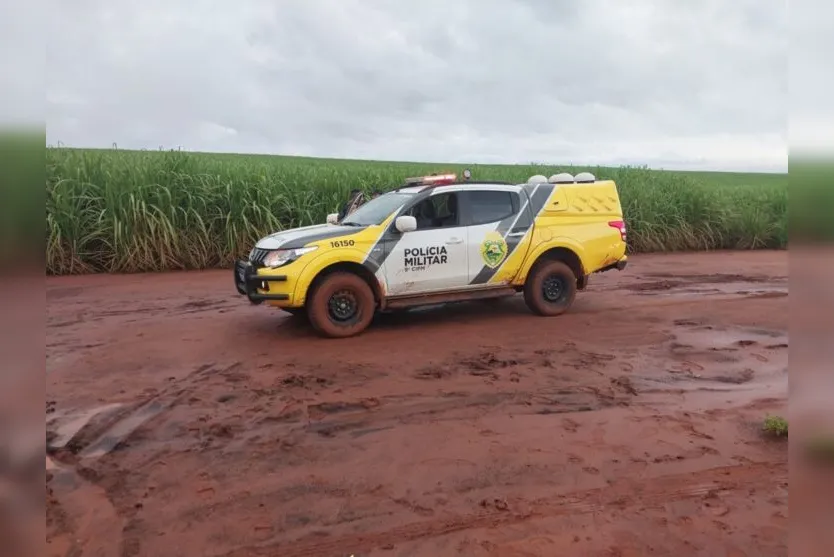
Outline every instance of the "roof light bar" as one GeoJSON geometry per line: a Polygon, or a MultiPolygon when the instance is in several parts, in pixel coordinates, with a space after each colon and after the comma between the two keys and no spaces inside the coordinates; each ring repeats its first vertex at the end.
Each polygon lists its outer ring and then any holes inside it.
{"type": "Polygon", "coordinates": [[[451,174],[434,175],[409,178],[405,179],[407,184],[416,184],[433,185],[448,184],[456,182],[457,178],[457,174],[449,173],[451,174]]]}

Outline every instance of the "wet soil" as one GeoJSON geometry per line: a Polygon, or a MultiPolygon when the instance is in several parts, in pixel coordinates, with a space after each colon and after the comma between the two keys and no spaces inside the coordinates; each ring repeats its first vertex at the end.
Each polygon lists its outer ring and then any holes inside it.
{"type": "Polygon", "coordinates": [[[520,299],[452,305],[380,317],[361,337],[333,341],[316,337],[302,319],[246,302],[235,293],[230,272],[48,278],[47,351],[47,555],[200,556],[557,556],[787,556],[788,508],[787,443],[764,438],[759,429],[766,414],[787,414],[787,252],[636,256],[627,270],[594,276],[570,313],[556,318],[534,317],[520,299]]]}

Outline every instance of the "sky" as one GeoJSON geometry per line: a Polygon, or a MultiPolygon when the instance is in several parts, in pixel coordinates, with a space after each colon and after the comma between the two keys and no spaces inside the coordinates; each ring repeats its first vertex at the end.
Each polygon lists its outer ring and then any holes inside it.
{"type": "Polygon", "coordinates": [[[499,0],[297,0],[272,1],[146,0],[140,2],[79,0],[56,3],[46,11],[47,39],[44,106],[48,144],[84,147],[159,148],[392,160],[448,162],[643,165],[660,168],[712,170],[786,171],[788,156],[788,14],[786,1],[766,0],[499,0]]]}

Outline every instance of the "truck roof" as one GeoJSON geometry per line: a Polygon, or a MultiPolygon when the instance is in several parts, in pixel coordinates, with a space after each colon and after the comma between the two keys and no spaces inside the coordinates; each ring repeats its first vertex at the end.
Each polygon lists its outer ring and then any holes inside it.
{"type": "Polygon", "coordinates": [[[502,181],[478,180],[474,181],[467,178],[459,180],[456,174],[451,173],[440,175],[435,174],[426,176],[407,178],[404,184],[390,191],[404,192],[408,191],[421,192],[443,186],[456,186],[499,185],[524,187],[538,184],[561,185],[561,186],[590,184],[609,181],[607,180],[599,180],[589,172],[581,172],[574,176],[568,173],[560,173],[547,177],[543,175],[533,175],[525,182],[517,183],[502,181]]]}

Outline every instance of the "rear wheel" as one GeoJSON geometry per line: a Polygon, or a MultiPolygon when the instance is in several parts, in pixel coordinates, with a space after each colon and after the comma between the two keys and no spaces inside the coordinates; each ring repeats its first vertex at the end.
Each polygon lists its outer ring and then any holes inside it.
{"type": "Polygon", "coordinates": [[[524,295],[525,301],[530,310],[539,315],[546,316],[560,315],[569,309],[575,299],[577,288],[577,279],[573,272],[566,263],[556,260],[549,260],[537,264],[527,279],[524,289],[524,295]]]}
{"type": "Polygon", "coordinates": [[[375,310],[375,302],[373,292],[364,279],[352,273],[336,272],[326,276],[315,289],[306,305],[308,317],[313,328],[322,336],[333,338],[342,338],[359,334],[369,326],[373,318],[375,310]]]}

